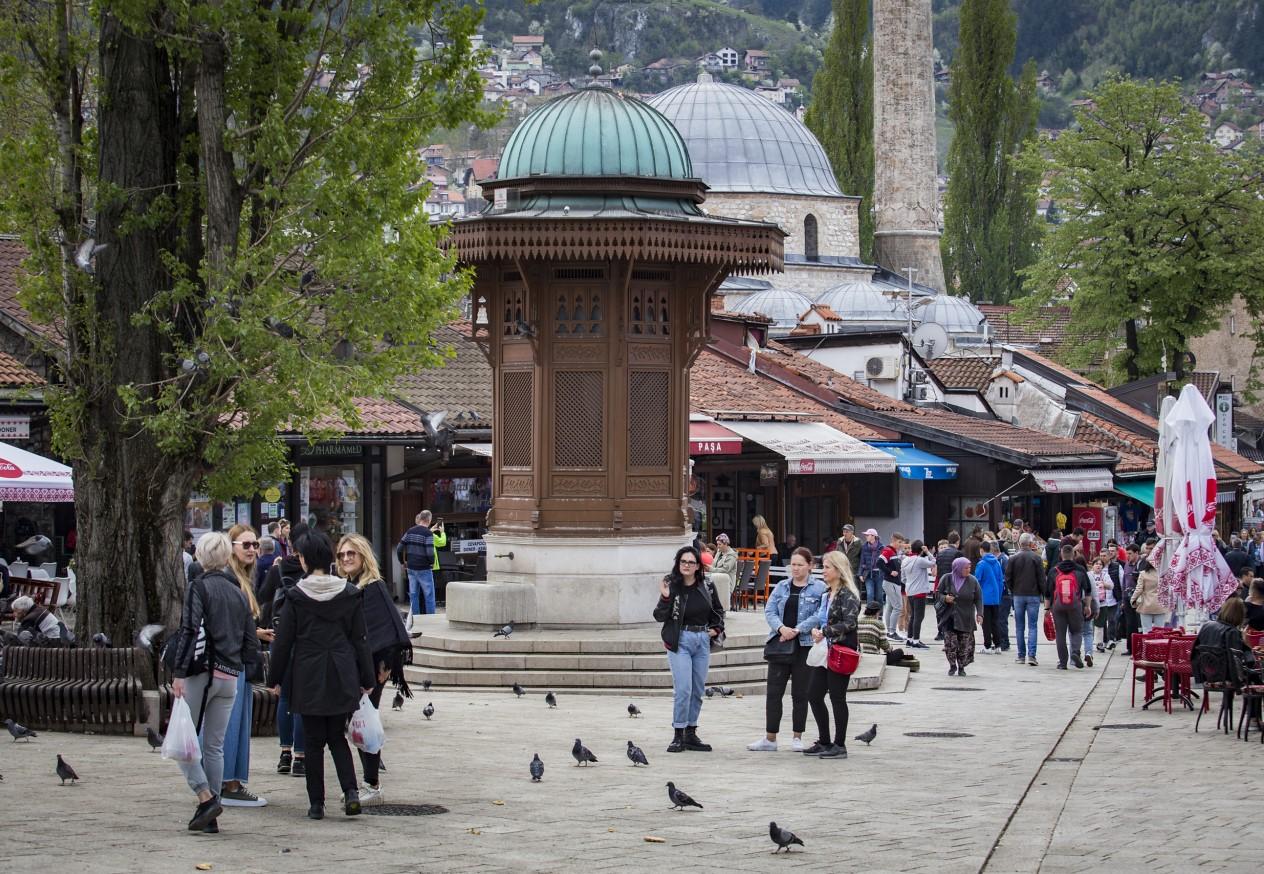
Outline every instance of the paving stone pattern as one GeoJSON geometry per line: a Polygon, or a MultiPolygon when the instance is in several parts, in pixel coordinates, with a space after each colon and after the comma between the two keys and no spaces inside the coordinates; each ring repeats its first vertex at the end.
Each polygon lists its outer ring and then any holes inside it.
{"type": "MultiPolygon", "coordinates": [[[[939,649],[923,652],[923,670],[909,677],[906,692],[855,693],[904,706],[854,706],[849,736],[880,723],[874,746],[851,742],[848,761],[818,761],[789,752],[789,700],[780,753],[749,753],[744,746],[763,732],[763,696],[706,700],[699,733],[717,748],[714,753],[668,755],[670,699],[637,698],[644,717],[628,719],[625,696],[560,695],[556,711],[544,705],[544,689],[529,688],[528,695],[419,690],[401,713],[387,711],[384,785],[389,803],[443,804],[448,814],[411,818],[342,816],[332,803],[325,822],[308,821],[302,780],[275,774],[276,739],[254,741],[252,788],[271,801],[265,809],[226,809],[218,837],[185,831],[194,803],[175,765],[149,752],[144,739],[44,733],[29,745],[0,741],[5,855],[12,870],[37,870],[55,853],[58,869],[80,872],[191,871],[202,862],[221,872],[298,872],[354,865],[374,872],[625,871],[687,867],[740,872],[854,870],[873,872],[978,872],[988,860],[988,871],[1246,871],[1235,859],[1260,849],[1248,836],[1260,810],[1236,799],[1261,796],[1258,774],[1264,750],[1209,731],[1192,735],[1193,714],[1128,711],[1122,658],[1084,671],[1055,672],[1042,641],[1042,668],[1019,667],[1007,655],[979,655],[964,682],[984,692],[953,695],[939,649]],[[772,860],[766,824],[771,819],[799,834],[807,846],[772,860]],[[669,778],[704,805],[704,810],[670,811],[664,785],[669,778]],[[59,752],[85,777],[78,786],[59,787],[53,769],[59,752]],[[568,751],[577,735],[600,758],[599,764],[578,769],[568,751]],[[1158,722],[1163,728],[1143,731],[1090,731],[1101,722],[1158,722]],[[624,753],[629,738],[645,749],[651,767],[632,768],[624,753]],[[543,783],[531,784],[527,766],[536,751],[546,764],[543,783]],[[912,738],[906,732],[973,733],[962,739],[912,738]],[[420,714],[428,699],[437,710],[429,723],[420,714]],[[1063,787],[1047,785],[1057,771],[1063,787]]],[[[329,798],[338,796],[331,766],[326,766],[329,798]]]]}

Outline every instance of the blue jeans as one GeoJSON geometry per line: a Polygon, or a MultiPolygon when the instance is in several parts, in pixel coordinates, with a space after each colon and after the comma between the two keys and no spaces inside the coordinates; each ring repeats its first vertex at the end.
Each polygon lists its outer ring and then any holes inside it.
{"type": "Polygon", "coordinates": [[[1037,596],[1022,596],[1014,595],[1013,600],[1017,649],[1018,656],[1036,658],[1037,634],[1041,605],[1041,599],[1037,596]]]}
{"type": "Polygon", "coordinates": [[[866,597],[867,601],[879,603],[881,606],[885,601],[885,595],[883,587],[881,575],[875,568],[866,575],[865,583],[866,597]]]}
{"type": "Polygon", "coordinates": [[[412,614],[415,615],[435,613],[435,596],[433,570],[416,570],[409,568],[407,571],[412,614]],[[422,597],[424,593],[424,605],[422,597]]]}
{"type": "Polygon", "coordinates": [[[702,704],[710,658],[710,635],[705,632],[681,631],[677,651],[668,651],[667,656],[673,679],[673,729],[697,726],[702,704]]]}
{"type": "MultiPolygon", "coordinates": [[[[245,783],[249,778],[250,746],[251,729],[253,716],[253,693],[244,669],[237,678],[236,694],[224,736],[223,745],[223,782],[238,781],[245,783]]],[[[211,792],[219,792],[213,786],[211,792]]]]}
{"type": "Polygon", "coordinates": [[[288,679],[282,683],[278,702],[277,715],[278,736],[280,746],[284,748],[292,748],[294,754],[303,756],[305,748],[303,727],[301,714],[291,712],[289,698],[289,684],[288,679]]]}

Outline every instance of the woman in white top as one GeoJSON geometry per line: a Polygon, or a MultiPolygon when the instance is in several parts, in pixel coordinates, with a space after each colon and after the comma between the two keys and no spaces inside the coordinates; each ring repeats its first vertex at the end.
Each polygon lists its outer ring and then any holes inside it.
{"type": "Polygon", "coordinates": [[[908,602],[908,626],[906,646],[914,648],[929,648],[919,639],[928,597],[932,591],[931,573],[937,564],[921,540],[916,540],[911,544],[909,554],[903,558],[901,565],[901,576],[908,602]]]}

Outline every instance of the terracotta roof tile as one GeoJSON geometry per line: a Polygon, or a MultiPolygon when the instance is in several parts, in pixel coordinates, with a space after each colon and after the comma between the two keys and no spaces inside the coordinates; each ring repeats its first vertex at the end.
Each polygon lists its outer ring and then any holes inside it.
{"type": "Polygon", "coordinates": [[[1209,405],[1214,407],[1214,395],[1220,383],[1220,371],[1197,371],[1191,374],[1190,381],[1205,399],[1209,405]]]}
{"type": "Polygon", "coordinates": [[[10,235],[0,235],[0,313],[19,324],[34,334],[57,346],[62,346],[65,342],[63,332],[57,324],[44,324],[37,322],[19,301],[17,295],[19,290],[18,283],[23,270],[22,262],[28,257],[29,252],[21,241],[10,235]]]}
{"type": "Polygon", "coordinates": [[[419,369],[397,381],[395,388],[401,398],[426,411],[444,411],[448,413],[447,424],[455,429],[491,427],[493,418],[492,381],[491,368],[479,347],[470,337],[471,326],[469,322],[456,322],[439,329],[432,338],[437,346],[453,348],[454,357],[446,360],[443,367],[419,369]]]}
{"type": "Polygon", "coordinates": [[[1061,306],[1045,307],[1040,310],[1039,315],[1024,317],[1017,313],[1017,307],[1010,305],[977,304],[986,319],[992,335],[998,342],[1032,347],[1055,354],[1061,350],[1066,341],[1066,337],[1071,320],[1070,307],[1061,306]]]}
{"type": "Polygon", "coordinates": [[[1095,385],[1086,377],[1044,355],[1029,349],[1014,349],[1014,357],[1026,357],[1034,363],[1042,365],[1056,372],[1069,381],[1073,385],[1095,385]]]}
{"type": "Polygon", "coordinates": [[[5,352],[0,352],[0,386],[9,387],[28,387],[45,385],[46,381],[36,373],[23,365],[19,360],[5,352]]]}
{"type": "Polygon", "coordinates": [[[1018,427],[992,419],[979,418],[936,409],[920,408],[919,409],[890,411],[885,414],[901,421],[920,424],[985,444],[994,445],[1026,454],[1043,456],[1082,455],[1102,451],[1099,447],[1088,445],[1078,440],[1059,437],[1042,432],[1018,427]]]}
{"type": "Polygon", "coordinates": [[[1126,474],[1154,472],[1157,458],[1157,442],[1116,425],[1091,413],[1080,412],[1075,433],[1075,439],[1106,449],[1118,452],[1121,457],[1115,468],[1116,473],[1126,474]]]}
{"type": "MultiPolygon", "coordinates": [[[[330,430],[345,435],[400,436],[423,435],[425,431],[420,414],[401,403],[388,399],[359,397],[353,400],[362,420],[360,426],[354,426],[333,415],[323,417],[315,422],[311,431],[330,430]]],[[[293,434],[297,432],[279,429],[283,433],[293,434]]]]}
{"type": "Polygon", "coordinates": [[[984,392],[990,383],[993,374],[1000,361],[1000,357],[968,355],[940,357],[927,362],[927,366],[941,383],[950,390],[966,389],[984,392]]]}

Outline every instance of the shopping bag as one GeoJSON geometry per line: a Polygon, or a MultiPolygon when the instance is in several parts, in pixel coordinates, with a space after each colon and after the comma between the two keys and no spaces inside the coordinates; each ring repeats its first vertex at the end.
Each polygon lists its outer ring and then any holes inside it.
{"type": "Polygon", "coordinates": [[[810,650],[806,660],[808,665],[812,667],[825,667],[828,657],[829,643],[827,639],[823,638],[814,643],[810,650]]]}
{"type": "Polygon", "coordinates": [[[168,727],[161,749],[162,758],[184,763],[200,760],[201,750],[198,735],[188,704],[184,697],[175,699],[171,712],[168,727]]]}
{"type": "Polygon", "coordinates": [[[352,716],[347,729],[348,738],[354,746],[368,754],[376,754],[383,748],[385,738],[383,726],[378,711],[373,705],[367,694],[363,694],[358,708],[352,716]]]}
{"type": "Polygon", "coordinates": [[[1049,642],[1055,640],[1055,624],[1051,612],[1046,611],[1044,615],[1043,627],[1044,635],[1049,642]]]}

